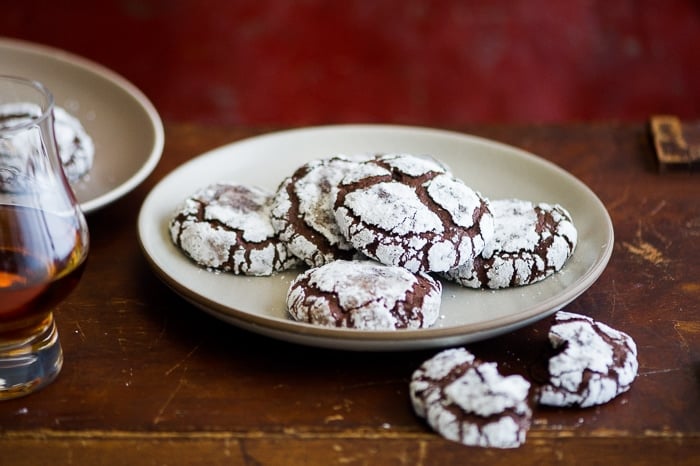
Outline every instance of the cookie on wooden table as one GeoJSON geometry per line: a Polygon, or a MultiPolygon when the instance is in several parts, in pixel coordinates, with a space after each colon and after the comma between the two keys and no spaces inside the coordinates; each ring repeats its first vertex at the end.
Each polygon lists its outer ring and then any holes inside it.
{"type": "Polygon", "coordinates": [[[481,362],[464,348],[454,348],[442,351],[422,364],[412,375],[409,387],[412,404],[417,415],[426,419],[431,428],[447,439],[471,446],[503,448],[515,448],[524,443],[531,423],[532,411],[529,404],[530,383],[518,375],[503,376],[498,371],[496,363],[481,362]]]}
{"type": "Polygon", "coordinates": [[[199,190],[185,200],[170,222],[169,229],[172,242],[197,264],[208,269],[246,275],[265,276],[293,267],[299,263],[298,259],[290,253],[274,232],[270,219],[270,205],[271,193],[261,188],[232,183],[216,183],[199,190]]]}
{"type": "Polygon", "coordinates": [[[562,311],[555,313],[554,322],[549,332],[549,340],[558,353],[548,360],[549,382],[541,387],[539,404],[561,407],[573,406],[580,407],[589,407],[606,403],[619,395],[629,390],[638,372],[637,348],[633,339],[625,333],[612,328],[587,316],[562,311]]]}
{"type": "Polygon", "coordinates": [[[490,200],[489,207],[494,217],[494,234],[479,255],[472,260],[445,273],[444,277],[466,287],[495,289],[526,285],[537,282],[559,271],[573,253],[577,242],[577,231],[569,213],[561,206],[544,203],[534,204],[528,201],[516,199],[490,200]]]}
{"type": "Polygon", "coordinates": [[[386,154],[364,162],[339,184],[335,197],[335,217],[341,232],[358,251],[384,264],[404,267],[413,272],[435,272],[446,271],[462,264],[478,255],[493,232],[493,220],[485,199],[432,160],[408,154],[386,154]]]}
{"type": "Polygon", "coordinates": [[[438,319],[440,307],[442,288],[441,283],[426,274],[414,274],[401,267],[388,266],[369,260],[337,260],[324,265],[304,271],[291,283],[286,299],[288,311],[295,320],[323,326],[351,328],[367,330],[387,330],[429,327],[438,319]]]}
{"type": "Polygon", "coordinates": [[[289,250],[309,266],[320,266],[337,259],[351,259],[356,251],[340,232],[335,219],[332,201],[332,191],[342,179],[346,175],[354,170],[360,157],[335,156],[330,158],[314,160],[303,165],[281,183],[272,201],[272,224],[282,241],[287,243],[289,250]]]}

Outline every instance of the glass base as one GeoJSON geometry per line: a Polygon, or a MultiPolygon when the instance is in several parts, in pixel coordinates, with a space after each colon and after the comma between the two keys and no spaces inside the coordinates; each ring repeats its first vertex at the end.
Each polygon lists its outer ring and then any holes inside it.
{"type": "Polygon", "coordinates": [[[54,320],[51,315],[47,323],[39,333],[31,339],[12,344],[0,344],[0,400],[15,398],[30,394],[42,388],[54,380],[61,370],[63,359],[63,354],[54,320]]]}

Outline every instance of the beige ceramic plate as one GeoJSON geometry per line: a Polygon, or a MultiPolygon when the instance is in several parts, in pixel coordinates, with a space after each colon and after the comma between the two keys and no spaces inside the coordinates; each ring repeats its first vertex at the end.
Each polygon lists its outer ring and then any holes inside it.
{"type": "Polygon", "coordinates": [[[36,80],[45,84],[54,95],[56,103],[78,118],[93,139],[95,146],[94,164],[89,174],[72,185],[79,202],[86,213],[96,210],[123,196],[140,184],[154,169],[161,155],[164,142],[164,131],[159,115],[151,103],[137,88],[120,76],[96,63],[58,49],[11,39],[0,39],[0,74],[20,76],[36,80]]]}
{"type": "Polygon", "coordinates": [[[161,180],[144,201],[138,220],[138,232],[143,251],[159,277],[186,299],[222,320],[261,334],[288,341],[316,346],[356,350],[403,350],[456,345],[491,337],[531,323],[552,313],[572,301],[594,283],[606,266],[613,248],[613,226],[605,208],[593,192],[573,176],[549,162],[518,149],[495,142],[458,133],[422,128],[374,125],[347,125],[293,130],[256,137],[231,144],[201,155],[178,168],[161,180]],[[282,179],[306,161],[341,153],[374,152],[431,154],[444,162],[469,185],[492,199],[511,197],[562,204],[570,210],[579,233],[579,244],[573,256],[561,272],[537,284],[519,288],[495,291],[472,290],[445,283],[441,316],[436,326],[426,329],[393,331],[366,331],[320,327],[293,321],[286,315],[285,296],[294,272],[268,277],[247,277],[211,273],[196,266],[175,248],[169,239],[167,225],[177,203],[199,188],[216,181],[233,181],[259,185],[274,190],[282,179]]]}

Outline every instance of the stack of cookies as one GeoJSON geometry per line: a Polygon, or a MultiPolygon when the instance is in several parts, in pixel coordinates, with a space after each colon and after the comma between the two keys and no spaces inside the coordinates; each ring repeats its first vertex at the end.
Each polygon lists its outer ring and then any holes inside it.
{"type": "Polygon", "coordinates": [[[577,231],[568,212],[561,206],[515,199],[490,200],[473,190],[432,157],[400,153],[373,155],[336,156],[310,161],[282,180],[276,192],[228,182],[205,187],[187,199],[169,224],[172,241],[196,263],[209,269],[261,277],[294,267],[306,267],[291,284],[287,298],[288,313],[296,320],[326,326],[382,330],[430,327],[439,316],[443,280],[449,280],[466,287],[495,289],[532,284],[560,270],[576,248],[577,231]]]}
{"type": "MultiPolygon", "coordinates": [[[[562,206],[517,199],[489,200],[454,176],[449,169],[432,157],[395,153],[375,155],[335,156],[306,163],[283,180],[275,192],[233,183],[219,183],[203,188],[185,200],[170,222],[170,238],[189,258],[207,269],[261,277],[297,267],[299,273],[288,289],[286,303],[290,317],[298,321],[323,326],[369,330],[389,330],[430,327],[438,320],[444,279],[465,287],[492,290],[528,285],[542,280],[561,270],[576,248],[578,234],[570,215],[562,206]]],[[[604,403],[629,389],[638,369],[636,344],[629,336],[588,317],[559,311],[548,335],[555,352],[549,361],[548,379],[535,388],[521,375],[502,376],[495,363],[481,361],[464,348],[446,349],[423,363],[411,377],[410,393],[415,413],[447,439],[474,446],[513,448],[524,443],[535,404],[563,407],[587,407],[604,403]]]]}

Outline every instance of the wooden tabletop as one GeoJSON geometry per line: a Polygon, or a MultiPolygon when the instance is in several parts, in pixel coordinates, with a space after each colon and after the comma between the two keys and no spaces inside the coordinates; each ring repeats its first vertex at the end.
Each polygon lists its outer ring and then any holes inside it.
{"type": "MultiPolygon", "coordinates": [[[[437,350],[374,353],[335,351],[286,343],[244,331],[205,314],[170,291],[150,269],[138,245],[136,219],[143,198],[160,179],[183,162],[213,147],[277,128],[240,128],[166,124],[166,144],[162,159],[152,176],[132,193],[88,217],[92,241],[87,267],[78,289],[57,309],[56,316],[65,356],[63,371],[54,383],[34,395],[0,403],[0,464],[79,464],[302,465],[573,464],[700,464],[700,178],[690,170],[657,171],[647,123],[535,126],[481,126],[449,128],[495,139],[530,151],[556,163],[585,182],[606,205],[616,230],[612,260],[596,284],[565,309],[589,315],[631,335],[639,346],[639,374],[630,391],[603,406],[587,409],[536,409],[525,446],[511,450],[470,448],[445,440],[430,430],[412,411],[408,391],[410,374],[437,350]]],[[[543,321],[512,333],[467,347],[479,357],[497,362],[504,371],[528,374],[546,344],[547,322],[543,321]]]]}

